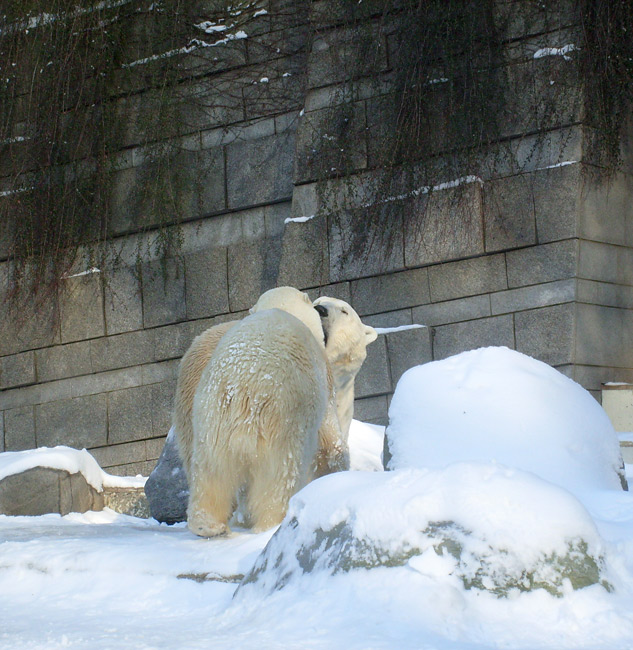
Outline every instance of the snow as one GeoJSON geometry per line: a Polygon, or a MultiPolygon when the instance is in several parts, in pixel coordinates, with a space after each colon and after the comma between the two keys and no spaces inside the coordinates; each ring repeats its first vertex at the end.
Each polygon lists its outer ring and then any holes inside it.
{"type": "Polygon", "coordinates": [[[78,450],[64,446],[57,446],[53,448],[45,447],[24,451],[0,453],[0,480],[12,475],[20,473],[37,467],[64,470],[71,474],[82,473],[90,485],[100,492],[105,487],[143,487],[146,477],[121,477],[108,474],[104,472],[90,453],[86,449],[78,450]]]}
{"type": "Polygon", "coordinates": [[[293,223],[304,223],[313,219],[316,215],[312,214],[314,215],[307,216],[303,216],[291,218],[287,218],[284,220],[284,224],[293,223]]]}
{"type": "Polygon", "coordinates": [[[588,489],[620,489],[618,473],[621,462],[618,439],[606,413],[587,391],[578,384],[544,363],[503,347],[475,350],[410,369],[401,377],[391,403],[389,434],[392,468],[411,467],[441,468],[459,461],[494,462],[534,473],[577,494],[588,489]]]}
{"type": "Polygon", "coordinates": [[[533,54],[533,58],[536,59],[545,57],[550,56],[562,56],[566,61],[571,60],[571,57],[567,53],[572,52],[578,49],[574,44],[568,44],[559,48],[555,47],[548,47],[542,48],[538,50],[533,54]]]}
{"type": "MultiPolygon", "coordinates": [[[[190,534],[185,525],[169,526],[105,511],[80,515],[0,518],[0,648],[29,650],[68,647],[90,650],[114,649],[249,648],[488,650],[507,648],[527,650],[608,650],[633,648],[633,496],[619,488],[613,477],[617,443],[596,402],[581,387],[546,365],[505,349],[494,348],[466,353],[410,370],[401,378],[391,405],[389,435],[394,471],[380,472],[383,428],[354,421],[350,431],[351,471],[320,478],[294,496],[282,527],[259,534],[237,529],[228,537],[208,541],[190,534]],[[494,591],[492,582],[516,575],[524,581],[523,567],[538,566],[547,578],[547,560],[583,541],[601,579],[581,588],[564,576],[558,596],[541,588],[494,591]],[[378,544],[387,556],[403,552],[402,560],[388,566],[379,556],[371,567],[336,567],[338,553],[327,542],[314,546],[316,530],[326,531],[343,524],[356,538],[378,544]],[[439,529],[457,535],[462,548],[460,558],[431,544],[439,529]],[[279,551],[283,563],[264,566],[260,575],[237,590],[239,580],[279,551]],[[286,564],[291,570],[281,588],[272,579],[286,564]],[[314,554],[310,567],[298,551],[311,543],[314,554]]],[[[56,449],[36,453],[65,462],[91,467],[85,453],[56,449]]],[[[4,469],[26,463],[32,451],[19,456],[1,455],[4,469]]]]}
{"type": "Polygon", "coordinates": [[[386,334],[396,332],[404,331],[414,329],[426,328],[427,326],[420,324],[411,324],[405,325],[392,327],[380,328],[374,328],[378,334],[386,334]]]}

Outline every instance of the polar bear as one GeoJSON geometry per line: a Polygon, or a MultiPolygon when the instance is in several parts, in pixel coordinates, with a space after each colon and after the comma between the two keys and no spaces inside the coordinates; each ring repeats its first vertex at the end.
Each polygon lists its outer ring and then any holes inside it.
{"type": "Polygon", "coordinates": [[[378,337],[375,328],[363,324],[356,311],[346,301],[324,296],[315,300],[313,304],[320,315],[325,338],[326,353],[333,376],[336,392],[337,413],[343,437],[346,441],[353,416],[354,402],[354,384],[356,376],[367,356],[366,347],[378,337]]]}
{"type": "MultiPolygon", "coordinates": [[[[177,447],[188,482],[191,482],[190,470],[193,444],[192,413],[194,394],[203,371],[221,338],[240,321],[235,320],[213,326],[196,337],[180,362],[176,387],[172,421],[177,447]]],[[[324,344],[324,335],[319,315],[315,310],[308,295],[292,287],[285,286],[269,290],[262,294],[250,311],[254,313],[265,309],[278,308],[294,315],[306,325],[320,343],[324,344]]]]}
{"type": "Polygon", "coordinates": [[[263,530],[279,524],[285,514],[290,496],[320,473],[342,469],[342,448],[337,455],[321,451],[323,440],[341,440],[332,382],[323,345],[303,322],[288,312],[274,308],[252,313],[224,334],[203,371],[195,393],[193,407],[193,452],[191,461],[188,527],[197,535],[211,537],[227,533],[229,520],[240,497],[245,499],[247,521],[256,530],[263,530]]]}

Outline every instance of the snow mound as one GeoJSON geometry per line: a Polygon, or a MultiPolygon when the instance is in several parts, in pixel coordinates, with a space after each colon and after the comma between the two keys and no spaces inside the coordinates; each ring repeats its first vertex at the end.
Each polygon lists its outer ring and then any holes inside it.
{"type": "Polygon", "coordinates": [[[603,543],[588,512],[572,494],[529,473],[488,464],[463,463],[436,471],[412,469],[381,473],[340,473],[315,481],[293,497],[287,516],[237,591],[269,594],[303,580],[382,568],[406,570],[413,588],[420,575],[431,581],[442,581],[458,589],[478,589],[500,596],[542,588],[556,596],[597,583],[610,590],[606,580],[603,543]]]}
{"type": "Polygon", "coordinates": [[[390,423],[386,433],[390,456],[389,469],[412,467],[442,468],[452,463],[465,461],[494,462],[534,473],[577,494],[593,489],[620,489],[626,486],[617,436],[604,410],[583,387],[546,364],[504,347],[489,347],[462,353],[452,357],[412,368],[403,375],[398,383],[389,411],[390,423]]]}

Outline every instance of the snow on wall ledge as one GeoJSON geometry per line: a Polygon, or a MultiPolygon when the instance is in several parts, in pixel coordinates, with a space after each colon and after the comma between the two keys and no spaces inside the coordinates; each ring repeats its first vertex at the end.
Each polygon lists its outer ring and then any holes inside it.
{"type": "Polygon", "coordinates": [[[98,491],[111,487],[142,487],[146,479],[142,477],[121,477],[111,475],[103,471],[94,458],[86,449],[79,450],[64,446],[57,446],[53,448],[44,447],[16,452],[8,452],[0,453],[0,481],[9,476],[21,473],[37,467],[62,470],[66,471],[70,474],[81,473],[89,484],[98,491]]]}

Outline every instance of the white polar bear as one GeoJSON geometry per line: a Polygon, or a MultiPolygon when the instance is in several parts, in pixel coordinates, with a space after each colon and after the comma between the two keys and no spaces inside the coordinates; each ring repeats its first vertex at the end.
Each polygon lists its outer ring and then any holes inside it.
{"type": "Polygon", "coordinates": [[[336,392],[337,412],[343,438],[347,440],[354,409],[354,384],[356,376],[367,356],[366,346],[377,339],[377,332],[370,326],[364,325],[355,310],[343,300],[324,296],[315,300],[313,304],[320,315],[325,338],[326,353],[333,376],[336,392]]]}
{"type": "Polygon", "coordinates": [[[197,535],[209,537],[228,533],[228,521],[236,506],[237,499],[243,494],[250,525],[259,531],[280,523],[285,513],[290,496],[319,474],[344,468],[344,449],[323,451],[323,440],[341,441],[331,378],[323,345],[301,320],[281,309],[268,309],[251,314],[228,331],[221,339],[203,371],[194,397],[193,410],[193,447],[187,526],[197,535]]]}
{"type": "MultiPolygon", "coordinates": [[[[204,369],[221,338],[240,321],[229,321],[211,327],[195,338],[180,362],[172,418],[172,423],[178,450],[188,482],[191,483],[191,459],[193,448],[192,410],[195,391],[204,369]]],[[[319,342],[324,343],[324,335],[319,316],[312,304],[308,295],[292,287],[278,287],[265,292],[251,309],[250,314],[266,309],[278,308],[294,315],[308,327],[319,342]]]]}

